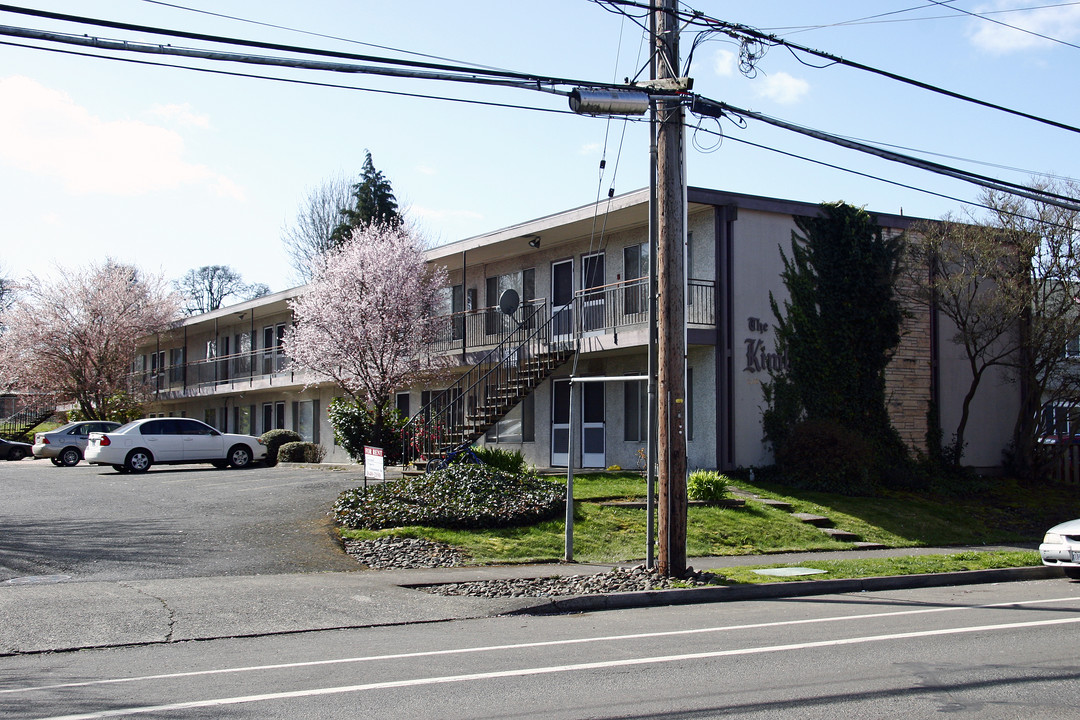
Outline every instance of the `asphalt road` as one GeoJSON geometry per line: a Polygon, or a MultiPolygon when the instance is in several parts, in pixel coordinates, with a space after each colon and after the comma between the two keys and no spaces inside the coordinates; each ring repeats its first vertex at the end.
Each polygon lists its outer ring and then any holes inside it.
{"type": "Polygon", "coordinates": [[[328,512],[340,491],[363,483],[362,472],[335,472],[315,470],[255,467],[243,470],[217,470],[208,465],[154,466],[147,474],[133,475],[83,463],[73,468],[56,467],[47,461],[26,459],[16,462],[0,462],[0,582],[17,578],[65,576],[73,580],[134,580],[357,570],[357,563],[343,553],[334,540],[328,512]]]}
{"type": "Polygon", "coordinates": [[[1080,667],[1074,644],[1080,628],[1080,584],[1057,580],[617,611],[550,617],[504,617],[425,624],[0,658],[0,715],[6,718],[103,718],[134,715],[161,718],[625,718],[663,720],[682,718],[864,718],[949,716],[955,718],[1075,718],[1080,704],[1080,667]]]}

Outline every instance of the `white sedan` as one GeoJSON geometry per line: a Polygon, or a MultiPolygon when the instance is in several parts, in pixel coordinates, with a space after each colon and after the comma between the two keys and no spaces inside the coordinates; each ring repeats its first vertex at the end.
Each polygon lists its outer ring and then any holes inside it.
{"type": "Polygon", "coordinates": [[[1074,579],[1080,579],[1080,518],[1062,523],[1051,528],[1046,532],[1042,544],[1038,547],[1044,565],[1061,568],[1067,577],[1074,579]]]}
{"type": "Polygon", "coordinates": [[[90,434],[84,460],[91,464],[111,466],[119,472],[144,473],[154,464],[210,463],[219,468],[229,467],[242,468],[266,457],[266,449],[261,440],[253,436],[223,433],[200,421],[188,418],[148,418],[134,421],[108,432],[95,432],[90,434]]]}

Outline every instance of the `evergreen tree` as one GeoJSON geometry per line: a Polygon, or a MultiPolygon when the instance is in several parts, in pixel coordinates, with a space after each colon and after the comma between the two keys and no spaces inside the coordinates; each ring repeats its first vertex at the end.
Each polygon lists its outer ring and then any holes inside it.
{"type": "Polygon", "coordinates": [[[905,451],[891,425],[886,404],[885,370],[899,343],[904,314],[895,294],[895,282],[900,271],[902,240],[898,237],[887,238],[867,211],[842,203],[822,204],[820,216],[795,218],[799,233],[793,231],[790,257],[781,250],[784,269],[781,275],[790,297],[781,306],[770,293],[770,302],[776,319],[777,350],[786,361],[786,369],[775,373],[765,389],[769,406],[763,419],[766,436],[780,456],[796,425],[803,421],[826,422],[860,435],[877,450],[905,451]]]}
{"type": "Polygon", "coordinates": [[[354,229],[374,223],[398,227],[402,221],[390,181],[374,167],[370,151],[366,153],[360,180],[352,189],[352,206],[341,209],[341,221],[331,234],[332,247],[340,248],[349,237],[354,229]]]}

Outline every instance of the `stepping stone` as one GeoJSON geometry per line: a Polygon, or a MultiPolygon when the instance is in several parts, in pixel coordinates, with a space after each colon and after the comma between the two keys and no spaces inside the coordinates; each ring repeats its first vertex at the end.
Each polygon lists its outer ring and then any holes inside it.
{"type": "Polygon", "coordinates": [[[868,550],[887,549],[889,546],[879,543],[863,541],[853,542],[856,549],[868,550]]]}
{"type": "Polygon", "coordinates": [[[807,513],[795,513],[791,516],[803,522],[819,527],[823,527],[832,524],[829,518],[823,516],[807,513]]]}
{"type": "Polygon", "coordinates": [[[843,542],[855,542],[859,540],[859,536],[853,533],[835,528],[817,528],[821,531],[829,535],[834,539],[843,542]]]}
{"type": "Polygon", "coordinates": [[[784,501],[769,499],[765,499],[755,498],[755,501],[770,507],[787,512],[792,512],[793,506],[789,503],[784,501]]]}

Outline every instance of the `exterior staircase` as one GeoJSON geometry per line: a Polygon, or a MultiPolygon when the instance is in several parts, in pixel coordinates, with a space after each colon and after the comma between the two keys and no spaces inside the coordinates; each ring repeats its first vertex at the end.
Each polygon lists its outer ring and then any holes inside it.
{"type": "Polygon", "coordinates": [[[36,405],[26,405],[7,417],[0,419],[0,437],[11,440],[21,438],[28,431],[47,419],[55,413],[57,407],[53,404],[40,404],[36,405]]]}
{"type": "Polygon", "coordinates": [[[425,471],[429,464],[469,447],[575,354],[575,344],[569,335],[552,335],[566,320],[558,315],[548,316],[546,304],[524,308],[521,322],[494,348],[452,385],[436,395],[408,421],[402,430],[405,472],[415,474],[425,471]]]}

